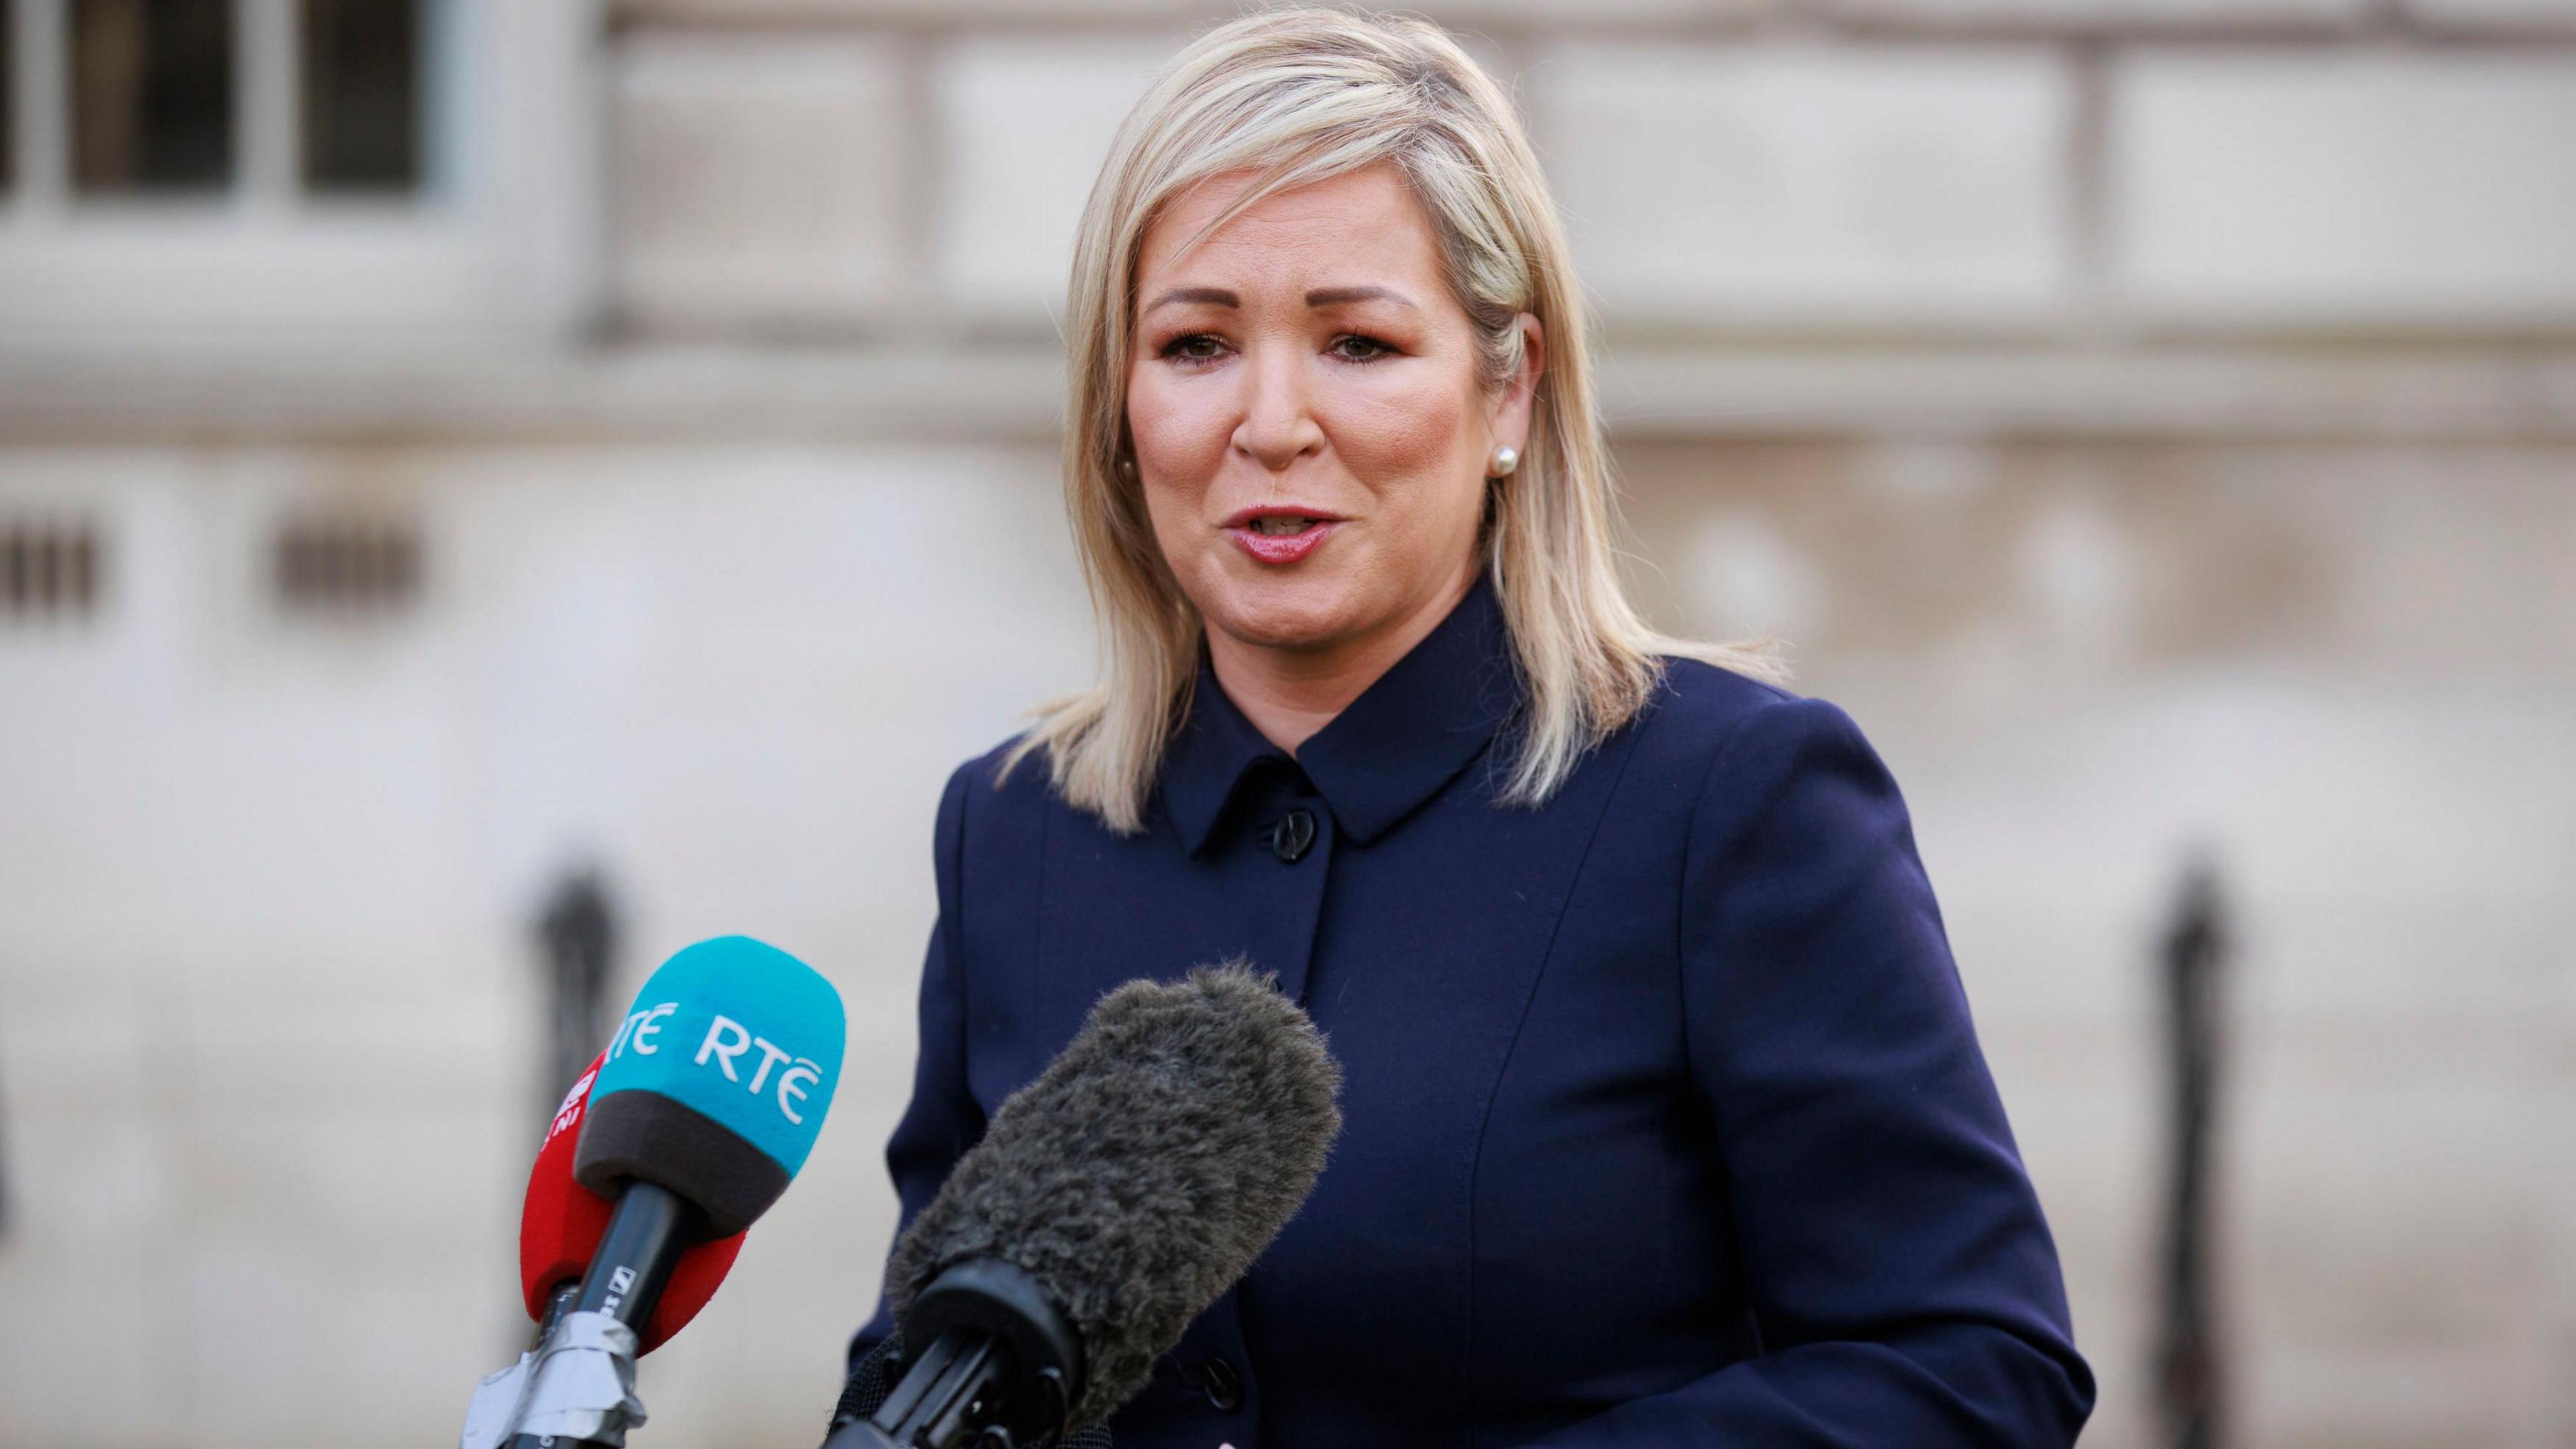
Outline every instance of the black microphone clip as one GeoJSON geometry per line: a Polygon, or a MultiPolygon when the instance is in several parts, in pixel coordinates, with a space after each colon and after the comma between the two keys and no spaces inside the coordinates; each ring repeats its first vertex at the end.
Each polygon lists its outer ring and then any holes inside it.
{"type": "Polygon", "coordinates": [[[837,1417],[823,1449],[1033,1449],[1062,1435],[1071,1405],[1081,1396],[1084,1371],[1081,1336],[1032,1275],[1007,1261],[989,1256],[962,1261],[941,1272],[916,1298],[907,1315],[906,1330],[926,1345],[905,1364],[902,1376],[872,1413],[851,1406],[837,1417]]]}

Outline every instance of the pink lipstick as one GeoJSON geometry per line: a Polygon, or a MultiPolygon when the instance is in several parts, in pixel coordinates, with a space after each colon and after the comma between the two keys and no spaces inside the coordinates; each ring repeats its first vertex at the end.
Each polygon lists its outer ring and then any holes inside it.
{"type": "Polygon", "coordinates": [[[1223,530],[1248,555],[1261,562],[1277,565],[1293,564],[1314,551],[1344,520],[1326,513],[1291,504],[1244,509],[1227,519],[1223,530]]]}

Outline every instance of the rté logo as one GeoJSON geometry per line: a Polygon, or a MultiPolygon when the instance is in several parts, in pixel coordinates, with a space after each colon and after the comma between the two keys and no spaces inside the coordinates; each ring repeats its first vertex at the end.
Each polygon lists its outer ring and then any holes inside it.
{"type": "MultiPolygon", "coordinates": [[[[804,1102],[821,1077],[819,1063],[793,1055],[720,1013],[714,1015],[708,1031],[691,1064],[704,1068],[712,1059],[729,1082],[743,1085],[755,1097],[770,1089],[772,1069],[785,1062],[787,1068],[776,1076],[774,1089],[777,1107],[788,1122],[801,1127],[805,1120],[793,1104],[804,1102]],[[757,1048],[762,1058],[746,1083],[737,1068],[737,1061],[757,1048]]],[[[660,1048],[651,1038],[660,1031],[663,1019],[677,1013],[680,1002],[666,1002],[628,1015],[607,1052],[612,1061],[630,1046],[640,1055],[656,1055],[660,1048]]]]}
{"type": "Polygon", "coordinates": [[[549,1142],[578,1124],[592,1086],[596,1079],[598,1068],[595,1064],[583,1072],[571,1086],[552,1120],[547,1136],[549,1142]]]}

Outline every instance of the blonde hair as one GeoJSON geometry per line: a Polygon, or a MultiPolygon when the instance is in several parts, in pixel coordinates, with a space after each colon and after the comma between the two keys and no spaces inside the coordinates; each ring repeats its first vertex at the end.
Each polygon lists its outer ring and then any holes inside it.
{"type": "Polygon", "coordinates": [[[1502,386],[1521,369],[1522,311],[1538,317],[1548,349],[1519,466],[1490,498],[1481,549],[1507,624],[1522,692],[1504,804],[1542,804],[1568,779],[1587,751],[1646,705],[1667,654],[1693,657],[1761,679],[1786,682],[1776,638],[1719,646],[1669,638],[1649,628],[1626,597],[1616,573],[1614,484],[1594,398],[1581,297],[1549,191],[1507,95],[1439,28],[1420,20],[1309,7],[1256,13],[1208,31],[1167,65],[1122,123],[1084,209],[1068,294],[1069,401],[1062,461],[1066,502],[1100,631],[1100,675],[1094,687],[1044,705],[1002,770],[1043,747],[1057,792],[1122,834],[1139,830],[1173,732],[1187,715],[1204,624],[1162,557],[1136,479],[1121,473],[1136,263],[1149,226],[1172,197],[1213,176],[1250,169],[1256,179],[1201,236],[1273,193],[1391,160],[1432,219],[1453,295],[1478,329],[1486,385],[1502,386]]]}

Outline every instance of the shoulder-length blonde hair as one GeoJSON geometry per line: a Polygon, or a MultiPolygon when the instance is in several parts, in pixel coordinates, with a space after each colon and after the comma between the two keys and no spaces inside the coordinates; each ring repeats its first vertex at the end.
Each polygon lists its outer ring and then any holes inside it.
{"type": "Polygon", "coordinates": [[[1309,7],[1256,13],[1211,30],[1169,62],[1119,128],[1080,223],[1068,293],[1069,401],[1062,460],[1066,502],[1100,630],[1100,677],[1092,688],[1040,707],[1037,724],[1005,758],[1004,771],[1044,748],[1057,792],[1122,834],[1139,830],[1171,736],[1188,711],[1204,624],[1163,558],[1127,457],[1126,395],[1137,257],[1150,224],[1174,196],[1216,175],[1251,170],[1256,180],[1200,237],[1272,193],[1389,160],[1401,169],[1434,224],[1452,294],[1478,328],[1487,386],[1501,386],[1519,371],[1522,311],[1539,319],[1547,348],[1527,446],[1514,474],[1492,486],[1480,546],[1508,625],[1522,690],[1504,803],[1540,804],[1566,781],[1586,751],[1645,706],[1667,654],[1694,657],[1762,679],[1786,681],[1775,638],[1718,646],[1667,638],[1648,627],[1625,596],[1615,569],[1615,489],[1595,404],[1581,297],[1549,191],[1508,97],[1440,28],[1421,20],[1309,7]]]}

